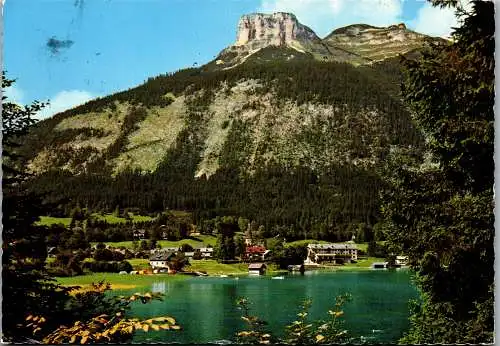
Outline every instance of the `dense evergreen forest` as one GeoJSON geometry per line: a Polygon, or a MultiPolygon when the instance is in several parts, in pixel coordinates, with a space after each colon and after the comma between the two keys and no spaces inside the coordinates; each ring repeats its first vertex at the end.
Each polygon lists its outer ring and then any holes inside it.
{"type": "MultiPolygon", "coordinates": [[[[307,162],[286,165],[276,162],[257,162],[255,169],[249,172],[243,164],[248,154],[249,123],[236,119],[231,127],[219,161],[220,168],[210,177],[194,178],[204,139],[204,126],[208,120],[207,108],[222,83],[230,86],[244,79],[258,79],[264,86],[254,91],[261,94],[273,90],[277,104],[289,100],[299,104],[311,102],[341,107],[346,115],[370,109],[386,114],[384,134],[370,140],[379,142],[378,159],[382,162],[393,145],[411,146],[418,157],[422,143],[421,137],[412,124],[408,111],[402,104],[399,96],[400,66],[396,58],[378,65],[361,67],[340,63],[332,63],[304,60],[297,62],[274,61],[262,63],[248,63],[227,71],[207,71],[202,68],[185,70],[153,78],[136,88],[93,101],[44,121],[34,128],[24,149],[28,157],[37,151],[33,146],[62,144],[69,140],[80,130],[53,131],[54,126],[63,119],[72,115],[99,111],[111,107],[115,101],[129,101],[136,105],[125,117],[120,135],[103,156],[98,157],[85,167],[85,171],[77,175],[61,169],[53,169],[36,177],[31,184],[33,191],[46,194],[46,201],[62,205],[54,214],[78,205],[98,211],[111,211],[116,208],[135,207],[149,213],[172,209],[193,211],[195,224],[202,224],[203,220],[225,215],[242,216],[264,225],[267,237],[281,233],[292,239],[310,237],[334,241],[349,240],[359,227],[371,229],[379,220],[378,196],[381,180],[376,167],[359,167],[350,163],[323,162],[319,167],[313,167],[307,162]],[[174,146],[168,150],[155,171],[146,173],[138,170],[126,170],[114,176],[107,162],[118,154],[127,142],[127,136],[144,117],[147,107],[168,105],[171,100],[166,93],[177,95],[182,93],[197,94],[190,101],[186,128],[179,134],[174,146]]],[[[354,116],[350,125],[353,138],[334,138],[332,142],[341,144],[345,139],[355,146],[349,149],[359,157],[367,156],[366,134],[354,116]]],[[[325,135],[313,129],[301,134],[301,140],[313,148],[327,145],[328,137],[335,129],[333,124],[315,124],[318,128],[328,126],[332,128],[325,135]]],[[[92,151],[81,149],[77,156],[74,152],[61,155],[61,160],[87,160],[92,151]]],[[[84,136],[89,130],[82,129],[77,135],[84,136]]]]}

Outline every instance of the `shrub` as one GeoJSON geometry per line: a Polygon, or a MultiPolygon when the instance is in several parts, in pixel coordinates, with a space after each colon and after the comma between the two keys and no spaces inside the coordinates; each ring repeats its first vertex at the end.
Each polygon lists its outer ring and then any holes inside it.
{"type": "Polygon", "coordinates": [[[108,249],[96,249],[93,256],[94,260],[99,261],[110,261],[114,260],[113,253],[114,252],[108,249]]]}
{"type": "Polygon", "coordinates": [[[194,252],[193,257],[192,256],[193,260],[200,260],[202,259],[202,255],[200,250],[198,249],[197,248],[194,252]]]}
{"type": "Polygon", "coordinates": [[[194,248],[189,244],[182,244],[180,248],[180,251],[183,252],[190,252],[194,251],[194,248]]]}

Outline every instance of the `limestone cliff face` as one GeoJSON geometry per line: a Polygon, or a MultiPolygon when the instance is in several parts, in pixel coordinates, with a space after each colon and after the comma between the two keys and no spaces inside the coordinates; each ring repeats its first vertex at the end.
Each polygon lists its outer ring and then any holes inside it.
{"type": "Polygon", "coordinates": [[[280,12],[268,15],[259,13],[241,16],[238,26],[237,40],[234,46],[250,45],[254,49],[263,48],[270,45],[279,46],[283,46],[287,45],[292,46],[311,41],[320,42],[319,37],[309,28],[299,23],[296,17],[292,14],[280,12]]]}
{"type": "MultiPolygon", "coordinates": [[[[235,43],[222,51],[217,59],[216,64],[221,68],[230,68],[242,63],[259,51],[267,49],[290,49],[286,54],[286,59],[292,59],[298,56],[329,61],[334,60],[332,52],[310,28],[300,23],[294,15],[290,13],[276,12],[278,13],[268,14],[257,13],[242,16],[239,21],[236,39],[235,43]]],[[[259,57],[264,59],[269,58],[269,52],[263,53],[266,57],[259,57]]]]}

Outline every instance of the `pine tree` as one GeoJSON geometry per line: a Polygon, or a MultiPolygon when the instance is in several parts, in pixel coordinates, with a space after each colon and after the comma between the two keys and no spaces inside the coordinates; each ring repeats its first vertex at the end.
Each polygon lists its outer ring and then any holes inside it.
{"type": "MultiPolygon", "coordinates": [[[[415,307],[411,320],[411,329],[402,342],[415,343],[490,343],[493,339],[493,323],[494,237],[493,192],[494,170],[493,160],[494,120],[494,4],[486,1],[473,1],[471,13],[462,13],[462,25],[454,31],[452,44],[432,48],[416,61],[407,61],[407,78],[403,86],[403,96],[413,111],[416,123],[427,139],[427,153],[423,160],[410,151],[393,157],[387,171],[389,187],[385,194],[384,213],[390,226],[386,236],[395,251],[401,251],[408,255],[411,264],[417,274],[417,283],[422,293],[423,304],[415,307]]],[[[436,5],[449,5],[451,2],[435,1],[436,5]]]]}
{"type": "MultiPolygon", "coordinates": [[[[50,279],[45,270],[45,262],[47,251],[45,239],[46,233],[46,228],[34,224],[44,212],[39,198],[26,190],[25,183],[27,176],[20,168],[17,150],[19,146],[19,137],[25,134],[35,122],[33,117],[44,105],[37,102],[27,106],[22,106],[8,101],[6,96],[2,96],[2,133],[3,137],[2,156],[3,177],[2,181],[3,199],[2,235],[3,239],[2,250],[2,331],[4,340],[15,342],[26,341],[31,335],[30,331],[22,327],[28,314],[36,314],[46,316],[56,316],[58,311],[63,310],[63,306],[67,296],[67,291],[63,289],[56,291],[56,286],[50,279]]],[[[15,81],[7,79],[2,73],[2,90],[12,85],[15,81]]]]}

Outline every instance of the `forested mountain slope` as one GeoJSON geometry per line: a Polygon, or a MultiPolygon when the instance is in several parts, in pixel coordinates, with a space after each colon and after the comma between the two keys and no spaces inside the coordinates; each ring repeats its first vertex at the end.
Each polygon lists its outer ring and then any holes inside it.
{"type": "MultiPolygon", "coordinates": [[[[27,169],[35,175],[32,187],[38,191],[50,191],[47,200],[57,201],[61,199],[100,209],[133,206],[149,210],[173,208],[194,210],[199,219],[226,214],[243,215],[264,224],[271,233],[284,226],[293,234],[315,229],[316,235],[326,238],[346,232],[347,225],[355,223],[375,224],[378,216],[377,196],[379,185],[377,168],[391,150],[399,146],[413,148],[417,156],[423,140],[412,124],[411,116],[401,102],[399,93],[400,69],[395,53],[408,52],[391,48],[390,58],[377,63],[360,55],[361,50],[344,55],[358,57],[353,61],[317,58],[321,48],[333,51],[308,28],[299,25],[294,16],[276,16],[287,23],[270,32],[259,33],[266,40],[253,41],[257,33],[240,29],[235,47],[242,51],[252,46],[251,57],[244,58],[234,55],[222,63],[217,59],[202,67],[154,77],[137,87],[92,101],[43,121],[33,128],[22,149],[27,169]],[[275,45],[275,37],[284,38],[275,45]]],[[[221,52],[220,57],[227,57],[233,51],[231,47],[221,52]]]]}

